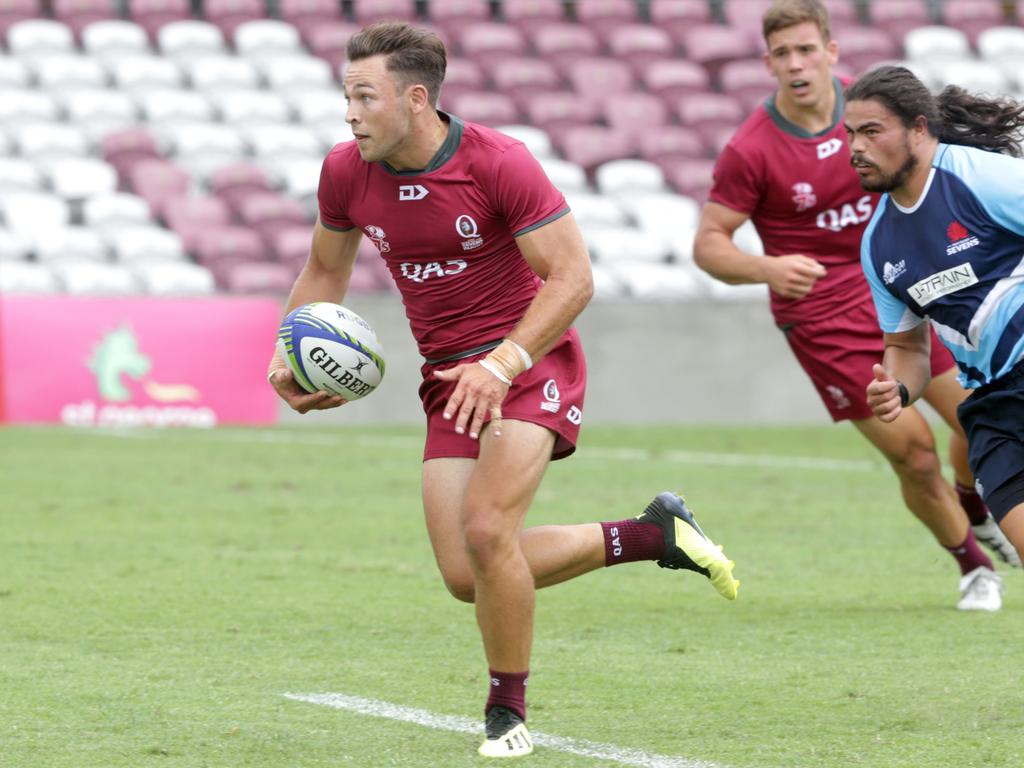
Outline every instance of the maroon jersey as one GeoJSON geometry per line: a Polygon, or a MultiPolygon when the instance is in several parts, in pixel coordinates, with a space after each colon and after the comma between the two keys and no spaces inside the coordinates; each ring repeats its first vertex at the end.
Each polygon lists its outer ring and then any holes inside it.
{"type": "Polygon", "coordinates": [[[518,323],[539,289],[540,281],[520,253],[514,238],[559,218],[569,210],[562,194],[551,184],[539,164],[522,143],[496,131],[442,114],[449,122],[449,136],[425,170],[400,173],[384,163],[367,163],[361,159],[355,141],[337,145],[324,160],[318,192],[321,223],[327,228],[344,231],[357,227],[372,240],[387,264],[403,298],[406,313],[421,354],[429,360],[457,354],[505,336],[518,323]]]}
{"type": "Polygon", "coordinates": [[[849,153],[841,118],[843,111],[842,85],[835,80],[837,97],[833,125],[828,131],[812,136],[784,119],[775,109],[771,100],[757,108],[732,137],[716,163],[710,200],[751,216],[768,256],[803,254],[820,262],[828,272],[803,299],[793,300],[771,293],[772,310],[778,324],[834,316],[851,303],[872,300],[860,264],[860,239],[879,197],[862,189],[849,161],[849,153]]]}

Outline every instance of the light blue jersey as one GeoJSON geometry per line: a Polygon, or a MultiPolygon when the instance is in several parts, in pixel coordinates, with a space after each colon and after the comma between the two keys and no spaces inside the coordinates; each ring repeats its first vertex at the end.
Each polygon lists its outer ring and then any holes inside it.
{"type": "Polygon", "coordinates": [[[887,194],[882,197],[862,239],[861,262],[873,294],[881,329],[887,332],[902,332],[930,319],[939,337],[958,362],[961,384],[974,389],[1004,375],[1024,356],[1024,160],[965,146],[938,144],[932,169],[919,203],[910,209],[901,207],[887,194]]]}

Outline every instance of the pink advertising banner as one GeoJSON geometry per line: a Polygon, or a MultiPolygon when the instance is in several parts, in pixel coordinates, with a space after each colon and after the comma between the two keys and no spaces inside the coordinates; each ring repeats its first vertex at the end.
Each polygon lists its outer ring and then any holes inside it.
{"type": "Polygon", "coordinates": [[[273,349],[282,308],[271,299],[233,298],[108,298],[0,296],[0,420],[12,423],[61,423],[73,426],[214,426],[218,424],[264,424],[276,421],[277,398],[265,380],[266,367],[273,349]]]}

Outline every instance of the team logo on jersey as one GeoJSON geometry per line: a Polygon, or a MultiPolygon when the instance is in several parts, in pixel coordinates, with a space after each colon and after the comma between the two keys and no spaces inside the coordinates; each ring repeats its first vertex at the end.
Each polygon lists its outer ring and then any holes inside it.
{"type": "Polygon", "coordinates": [[[827,385],[826,390],[828,394],[832,399],[835,407],[838,410],[842,410],[850,407],[851,403],[849,398],[842,389],[834,385],[827,385]]]}
{"type": "Polygon", "coordinates": [[[374,225],[367,225],[364,228],[368,236],[381,253],[386,253],[391,251],[390,245],[385,239],[386,235],[384,231],[381,227],[374,225]]]}
{"type": "Polygon", "coordinates": [[[798,182],[792,186],[793,195],[792,199],[796,205],[796,212],[802,212],[816,205],[817,199],[813,187],[810,183],[804,182],[798,182]]]}
{"type": "Polygon", "coordinates": [[[901,275],[906,271],[905,259],[894,265],[887,261],[883,266],[883,272],[882,276],[885,284],[890,285],[901,275]]]}
{"type": "Polygon", "coordinates": [[[540,404],[540,409],[553,413],[557,413],[561,407],[560,393],[554,379],[549,379],[545,384],[543,391],[545,401],[540,404]]]}
{"type": "Polygon", "coordinates": [[[463,214],[456,219],[455,226],[457,232],[463,239],[462,246],[464,251],[472,250],[480,247],[483,243],[483,239],[480,235],[478,225],[474,219],[467,214],[463,214]]]}
{"type": "Polygon", "coordinates": [[[399,201],[413,201],[420,200],[426,197],[430,193],[423,185],[416,184],[414,185],[403,185],[399,186],[399,201]]]}
{"type": "Polygon", "coordinates": [[[976,236],[972,236],[966,228],[959,222],[955,220],[947,227],[946,234],[951,244],[946,249],[946,253],[951,256],[962,251],[980,244],[979,240],[976,236]]]}
{"type": "Polygon", "coordinates": [[[920,307],[924,307],[933,301],[944,296],[974,285],[979,282],[971,264],[967,262],[962,264],[934,274],[911,286],[908,292],[920,307]]]}
{"type": "Polygon", "coordinates": [[[816,146],[818,160],[824,160],[840,151],[844,143],[839,138],[833,138],[821,143],[816,146]]]}

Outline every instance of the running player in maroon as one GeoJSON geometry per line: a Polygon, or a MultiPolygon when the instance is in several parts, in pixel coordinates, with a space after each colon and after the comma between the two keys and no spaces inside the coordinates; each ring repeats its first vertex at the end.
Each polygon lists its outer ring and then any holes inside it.
{"type": "MultiPolygon", "coordinates": [[[[292,291],[287,310],[312,301],[342,301],[362,235],[372,239],[400,288],[413,334],[425,359],[420,394],[428,422],[421,483],[427,528],[441,574],[454,597],[474,604],[490,670],[484,741],[479,752],[488,757],[515,757],[533,751],[525,719],[525,693],[532,639],[535,588],[555,584],[606,565],[649,559],[664,567],[698,570],[729,600],[737,596],[732,564],[702,533],[681,499],[673,493],[660,493],[639,516],[617,522],[523,528],[526,513],[550,460],[573,453],[583,413],[586,366],[573,322],[592,294],[592,278],[586,248],[566,203],[521,142],[436,110],[447,54],[437,36],[401,23],[382,23],[369,26],[350,40],[344,86],[354,141],[335,146],[324,162],[319,188],[320,216],[314,231],[311,254],[292,291]]],[[[335,407],[343,401],[326,393],[303,394],[283,362],[275,356],[267,376],[280,395],[297,411],[335,407]]]]}
{"type": "Polygon", "coordinates": [[[763,15],[767,67],[780,84],[778,90],[744,122],[718,158],[710,200],[703,211],[695,243],[696,264],[715,277],[729,283],[768,283],[774,318],[835,421],[849,420],[890,462],[899,479],[905,503],[958,562],[962,573],[958,609],[995,611],[1001,607],[1001,583],[988,556],[977,546],[976,537],[992,547],[1003,560],[1019,566],[1019,559],[974,490],[963,432],[956,418],[956,407],[967,395],[958,384],[953,359],[940,343],[932,343],[932,382],[923,397],[954,430],[949,451],[957,480],[956,493],[943,477],[932,433],[924,417],[914,409],[904,424],[884,424],[873,417],[861,394],[883,354],[883,342],[869,289],[859,263],[861,237],[878,197],[863,190],[849,162],[843,123],[842,83],[831,74],[839,50],[830,35],[827,11],[819,0],[777,0],[763,15]],[[733,244],[732,235],[748,218],[754,222],[768,257],[744,253],[733,244]]]}

